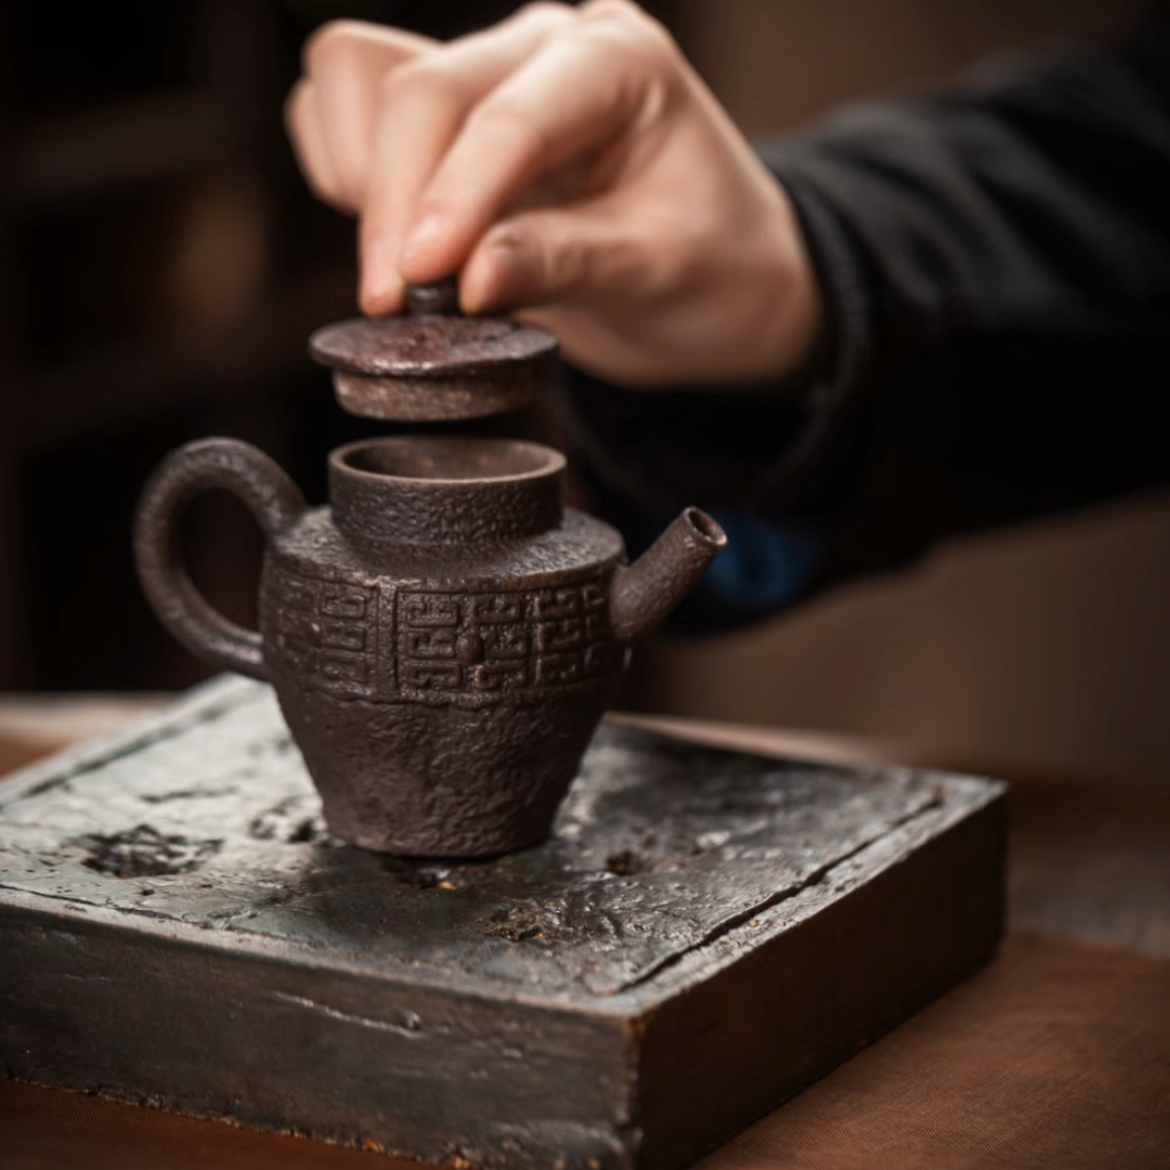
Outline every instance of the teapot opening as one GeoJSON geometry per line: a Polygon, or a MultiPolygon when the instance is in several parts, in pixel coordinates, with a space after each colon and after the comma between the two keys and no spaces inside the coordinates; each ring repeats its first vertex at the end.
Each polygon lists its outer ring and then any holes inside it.
{"type": "Polygon", "coordinates": [[[415,435],[361,441],[333,450],[329,459],[330,497],[334,520],[352,539],[409,543],[466,543],[518,539],[551,529],[561,522],[565,456],[551,448],[525,441],[461,436],[415,435]]]}
{"type": "Polygon", "coordinates": [[[350,445],[339,452],[341,464],[353,471],[386,478],[454,482],[514,480],[559,474],[565,465],[564,455],[550,448],[522,441],[466,437],[415,436],[396,438],[385,438],[350,445]]]}

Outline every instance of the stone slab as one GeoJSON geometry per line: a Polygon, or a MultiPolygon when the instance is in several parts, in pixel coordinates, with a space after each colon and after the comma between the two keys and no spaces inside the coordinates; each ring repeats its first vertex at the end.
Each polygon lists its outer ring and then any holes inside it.
{"type": "Polygon", "coordinates": [[[217,681],[119,739],[67,753],[0,785],[0,1066],[8,1077],[85,1089],[156,1106],[457,1164],[570,1168],[683,1166],[833,1067],[991,958],[1003,928],[1004,786],[994,782],[890,767],[836,767],[707,748],[636,729],[602,726],[546,845],[485,863],[402,861],[349,847],[328,838],[311,785],[267,687],[237,678],[217,681]]]}

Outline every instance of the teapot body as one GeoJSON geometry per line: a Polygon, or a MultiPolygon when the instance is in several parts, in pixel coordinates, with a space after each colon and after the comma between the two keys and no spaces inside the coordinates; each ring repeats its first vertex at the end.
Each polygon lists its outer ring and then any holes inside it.
{"type": "Polygon", "coordinates": [[[476,857],[503,853],[543,840],[597,723],[619,689],[629,642],[662,619],[724,546],[725,537],[711,518],[689,508],[632,567],[626,565],[622,537],[604,522],[562,505],[565,458],[549,447],[507,440],[415,436],[358,442],[330,453],[330,506],[310,509],[285,473],[261,451],[235,440],[209,439],[186,445],[164,460],[144,491],[136,519],[135,552],[140,581],[157,615],[175,637],[209,662],[269,681],[322,800],[331,833],[361,847],[410,856],[476,857]],[[180,557],[174,526],[190,498],[215,487],[235,492],[249,506],[267,536],[257,631],[242,630],[218,613],[195,591],[180,557]]]}
{"type": "Polygon", "coordinates": [[[477,856],[504,852],[543,840],[593,731],[620,685],[626,654],[614,637],[607,612],[610,589],[624,549],[619,534],[598,520],[568,509],[556,527],[515,541],[473,544],[356,545],[337,528],[328,508],[307,511],[269,543],[262,577],[260,615],[264,656],[282,711],[321,795],[330,831],[358,845],[409,856],[477,856]]]}

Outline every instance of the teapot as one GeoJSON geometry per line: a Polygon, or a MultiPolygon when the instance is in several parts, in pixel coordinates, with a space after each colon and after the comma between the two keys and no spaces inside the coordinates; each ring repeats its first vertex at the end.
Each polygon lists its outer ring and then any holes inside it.
{"type": "Polygon", "coordinates": [[[719,524],[697,508],[687,508],[635,562],[627,565],[622,537],[609,524],[563,504],[567,460],[557,450],[531,441],[428,434],[370,439],[339,447],[328,455],[329,504],[311,508],[287,474],[265,453],[237,439],[209,438],[186,444],[165,458],[144,489],[136,517],[135,556],[142,587],[157,616],[178,641],[211,664],[270,682],[316,787],[331,834],[360,847],[405,856],[468,858],[501,854],[543,841],[594,730],[619,688],[630,644],[660,624],[727,544],[719,524]],[[267,538],[259,589],[259,630],[245,630],[215,611],[191,584],[177,547],[175,525],[190,499],[213,488],[232,491],[248,506],[267,538]]]}

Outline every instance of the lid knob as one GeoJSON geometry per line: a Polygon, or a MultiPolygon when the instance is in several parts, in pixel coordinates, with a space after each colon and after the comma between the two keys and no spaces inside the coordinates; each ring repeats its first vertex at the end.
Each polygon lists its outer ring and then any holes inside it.
{"type": "Polygon", "coordinates": [[[460,311],[457,278],[451,277],[442,281],[429,284],[409,284],[406,289],[406,298],[410,312],[417,315],[457,315],[460,311]]]}

